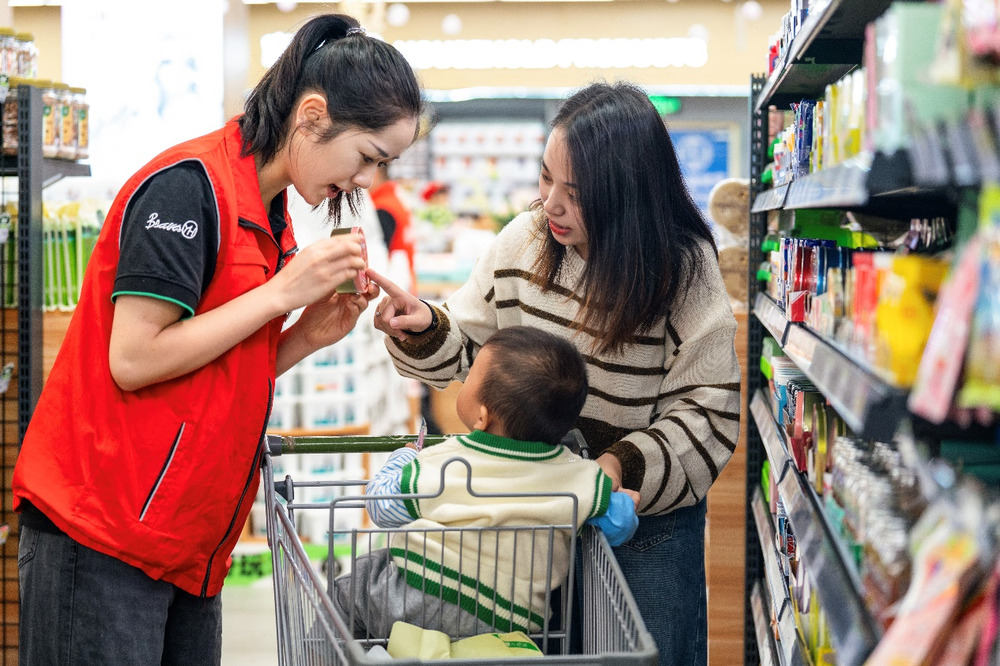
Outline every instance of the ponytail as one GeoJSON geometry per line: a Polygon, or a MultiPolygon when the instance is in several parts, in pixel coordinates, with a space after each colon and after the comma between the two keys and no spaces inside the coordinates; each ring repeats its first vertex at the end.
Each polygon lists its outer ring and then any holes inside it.
{"type": "MultiPolygon", "coordinates": [[[[419,86],[412,68],[399,51],[382,40],[366,35],[355,18],[342,14],[325,14],[311,19],[298,30],[284,52],[266,72],[248,97],[239,121],[242,137],[241,155],[255,155],[261,165],[269,163],[284,145],[291,133],[294,109],[302,95],[308,92],[317,92],[325,96],[332,126],[328,132],[320,134],[320,140],[329,141],[347,129],[355,128],[364,131],[379,131],[402,119],[419,117],[423,104],[419,86]]],[[[339,222],[341,192],[330,203],[330,214],[339,222]]],[[[357,202],[348,199],[353,211],[357,202]]]]}

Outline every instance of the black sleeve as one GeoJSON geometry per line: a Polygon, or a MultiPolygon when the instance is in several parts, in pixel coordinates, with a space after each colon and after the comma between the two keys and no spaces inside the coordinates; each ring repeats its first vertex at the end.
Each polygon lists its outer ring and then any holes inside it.
{"type": "Polygon", "coordinates": [[[382,229],[384,242],[387,248],[390,247],[392,238],[395,232],[397,224],[395,219],[392,214],[385,210],[377,210],[377,212],[380,224],[382,229]]]}
{"type": "Polygon", "coordinates": [[[218,211],[215,194],[204,167],[194,160],[177,164],[153,175],[136,191],[126,208],[119,237],[120,256],[112,298],[125,294],[137,294],[171,301],[183,306],[191,316],[214,273],[220,236],[218,211]]]}

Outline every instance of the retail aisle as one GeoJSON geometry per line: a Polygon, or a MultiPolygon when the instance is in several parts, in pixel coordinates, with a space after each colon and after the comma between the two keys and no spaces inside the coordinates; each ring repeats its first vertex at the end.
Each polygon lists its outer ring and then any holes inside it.
{"type": "Polygon", "coordinates": [[[277,663],[275,613],[271,580],[269,576],[251,585],[227,585],[223,587],[223,643],[222,666],[273,666],[277,663]]]}

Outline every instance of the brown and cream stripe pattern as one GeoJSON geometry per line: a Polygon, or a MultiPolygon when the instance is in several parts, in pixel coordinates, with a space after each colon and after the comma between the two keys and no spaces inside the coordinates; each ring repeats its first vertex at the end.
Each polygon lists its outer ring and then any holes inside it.
{"type": "Polygon", "coordinates": [[[706,245],[704,275],[693,283],[666,322],[636,339],[619,353],[594,355],[591,344],[598,332],[582,329],[574,323],[582,299],[574,290],[585,264],[575,251],[567,252],[557,289],[544,293],[532,280],[532,266],[542,246],[537,239],[540,232],[530,213],[524,213],[505,227],[492,247],[480,257],[468,282],[438,308],[439,328],[403,344],[389,337],[386,344],[400,373],[442,388],[454,379],[463,380],[481,344],[497,329],[514,325],[532,325],[572,339],[587,360],[590,392],[578,425],[596,456],[608,450],[622,461],[624,486],[641,491],[640,514],[657,514],[701,500],[734,452],[739,429],[739,368],[734,346],[736,325],[713,251],[706,245]]]}

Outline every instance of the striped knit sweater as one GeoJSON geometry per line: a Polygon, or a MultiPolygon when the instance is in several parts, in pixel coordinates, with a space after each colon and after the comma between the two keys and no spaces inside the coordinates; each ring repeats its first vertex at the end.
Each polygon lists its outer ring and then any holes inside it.
{"type": "Polygon", "coordinates": [[[405,531],[390,535],[390,552],[409,585],[462,607],[502,631],[540,631],[550,591],[561,584],[568,574],[570,541],[586,520],[606,514],[611,496],[611,482],[595,461],[583,459],[561,446],[513,440],[479,431],[458,436],[424,450],[402,469],[401,491],[428,496],[404,501],[412,521],[405,531]],[[570,530],[520,529],[552,525],[574,526],[570,530]],[[467,482],[477,495],[501,495],[496,497],[481,497],[468,494],[467,482]],[[474,528],[449,532],[441,528],[474,528]],[[450,460],[465,459],[470,467],[450,460]]]}
{"type": "Polygon", "coordinates": [[[595,457],[607,450],[622,462],[622,487],[640,491],[639,514],[659,514],[701,501],[734,452],[739,431],[740,377],[734,342],[736,323],[711,246],[704,244],[702,277],[693,281],[667,319],[618,353],[594,354],[590,331],[572,328],[582,299],[576,291],[585,263],[574,249],[567,250],[556,289],[545,292],[532,280],[534,264],[548,229],[530,213],[522,213],[504,228],[490,248],[479,257],[470,279],[437,310],[439,327],[403,342],[387,336],[386,344],[399,373],[444,389],[452,380],[463,380],[480,346],[496,329],[516,325],[531,325],[571,339],[587,361],[590,390],[578,424],[595,457]]]}

